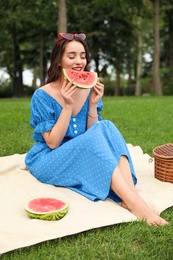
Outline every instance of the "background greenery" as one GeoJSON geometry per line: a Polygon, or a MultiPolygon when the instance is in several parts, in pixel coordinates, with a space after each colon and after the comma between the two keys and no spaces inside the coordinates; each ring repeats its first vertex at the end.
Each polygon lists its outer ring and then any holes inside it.
{"type": "MultiPolygon", "coordinates": [[[[169,260],[173,258],[173,232],[173,206],[162,213],[161,215],[170,222],[168,226],[164,227],[149,227],[144,223],[140,222],[126,223],[119,224],[92,230],[71,236],[44,242],[27,248],[20,249],[1,255],[0,259],[5,260],[38,260],[42,259],[47,260],[69,260],[73,259],[82,260],[114,260],[112,259],[134,260],[138,259],[145,260],[155,259],[162,260],[169,260]]],[[[173,123],[172,110],[173,106],[172,97],[104,97],[104,108],[102,115],[104,118],[109,119],[119,128],[128,143],[141,146],[144,152],[152,155],[152,150],[157,146],[166,143],[173,142],[173,138],[172,127],[173,123]]],[[[32,131],[28,123],[30,115],[29,108],[30,98],[24,98],[22,99],[1,99],[0,106],[0,119],[0,156],[27,152],[33,142],[31,137],[32,131]]]]}
{"type": "Polygon", "coordinates": [[[54,0],[50,1],[42,0],[0,0],[0,26],[1,30],[0,39],[0,70],[8,73],[9,79],[7,80],[0,78],[0,97],[11,96],[26,96],[32,93],[33,89],[23,85],[23,71],[27,69],[31,70],[33,74],[32,88],[36,88],[36,81],[39,80],[40,84],[44,84],[51,50],[57,40],[58,27],[63,14],[58,15],[58,11],[63,3],[66,9],[67,21],[66,31],[74,33],[77,32],[84,32],[87,36],[87,42],[91,50],[93,67],[104,81],[110,80],[105,95],[134,95],[136,82],[140,79],[140,94],[147,93],[155,93],[153,82],[153,60],[155,48],[154,41],[155,34],[153,29],[155,16],[155,4],[160,2],[159,17],[157,24],[160,34],[158,39],[159,53],[160,71],[158,68],[158,73],[162,83],[163,94],[168,95],[173,95],[173,0],[96,0],[72,0],[54,0]],[[141,67],[139,75],[137,73],[137,68],[140,62],[141,67]],[[142,56],[142,62],[138,60],[139,52],[142,56]],[[150,59],[146,59],[146,53],[150,59]]]}

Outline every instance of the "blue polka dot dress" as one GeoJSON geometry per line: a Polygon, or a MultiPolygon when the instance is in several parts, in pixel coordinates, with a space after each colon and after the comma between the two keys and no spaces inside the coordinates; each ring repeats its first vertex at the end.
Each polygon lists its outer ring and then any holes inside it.
{"type": "Polygon", "coordinates": [[[37,89],[33,95],[31,102],[31,115],[30,124],[34,129],[33,138],[36,140],[32,147],[27,154],[25,160],[26,165],[32,175],[42,182],[48,184],[65,187],[77,192],[93,201],[104,200],[108,197],[117,202],[122,201],[110,188],[113,171],[118,165],[121,155],[127,156],[129,163],[134,184],[136,184],[137,180],[132,162],[126,143],[121,134],[112,122],[102,119],[99,113],[102,109],[102,100],[98,104],[98,115],[99,121],[95,123],[87,130],[86,129],[89,106],[89,96],[79,113],[75,116],[71,117],[69,126],[65,136],[60,146],[53,150],[48,147],[43,138],[41,133],[51,130],[60,115],[62,108],[58,102],[55,99],[42,89],[37,89]]]}

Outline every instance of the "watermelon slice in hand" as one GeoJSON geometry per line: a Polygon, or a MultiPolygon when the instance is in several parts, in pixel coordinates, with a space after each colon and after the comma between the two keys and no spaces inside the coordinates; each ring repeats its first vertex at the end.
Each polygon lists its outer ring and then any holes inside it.
{"type": "Polygon", "coordinates": [[[69,81],[73,81],[77,86],[77,87],[85,89],[94,87],[97,81],[97,73],[93,72],[85,71],[78,71],[71,69],[64,69],[62,70],[64,75],[67,79],[69,81]]]}
{"type": "Polygon", "coordinates": [[[58,220],[62,218],[66,215],[67,212],[69,207],[69,203],[67,201],[60,199],[54,198],[50,198],[47,197],[43,198],[34,198],[30,200],[26,201],[24,207],[29,217],[32,218],[44,220],[58,220]]]}

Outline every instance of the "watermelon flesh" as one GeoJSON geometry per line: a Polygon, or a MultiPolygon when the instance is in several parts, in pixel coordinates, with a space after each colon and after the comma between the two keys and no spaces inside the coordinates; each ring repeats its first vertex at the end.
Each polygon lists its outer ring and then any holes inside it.
{"type": "Polygon", "coordinates": [[[27,213],[30,218],[32,218],[44,220],[58,220],[62,218],[66,215],[67,212],[69,207],[69,203],[66,201],[61,199],[53,198],[34,198],[32,199],[27,201],[24,206],[27,213]]]}
{"type": "Polygon", "coordinates": [[[94,87],[97,81],[97,73],[93,72],[85,71],[78,71],[71,69],[63,69],[63,73],[65,77],[66,77],[68,81],[73,81],[73,83],[77,85],[77,87],[85,89],[94,87]]]}

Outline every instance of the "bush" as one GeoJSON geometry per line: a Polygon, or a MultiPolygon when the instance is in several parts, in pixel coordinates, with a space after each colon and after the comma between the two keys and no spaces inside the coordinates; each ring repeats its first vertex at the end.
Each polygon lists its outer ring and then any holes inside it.
{"type": "Polygon", "coordinates": [[[167,81],[163,83],[163,94],[166,95],[173,95],[173,80],[168,81],[170,82],[167,81]]]}
{"type": "Polygon", "coordinates": [[[4,81],[6,82],[0,83],[0,98],[3,98],[12,97],[13,91],[12,87],[12,83],[8,81],[4,81]]]}
{"type": "Polygon", "coordinates": [[[112,81],[108,78],[103,78],[102,82],[104,85],[105,86],[104,93],[105,96],[114,96],[115,81],[112,81]]]}
{"type": "MultiPolygon", "coordinates": [[[[12,82],[7,81],[5,82],[0,83],[0,98],[8,98],[13,97],[13,89],[12,82]]],[[[33,87],[31,87],[27,85],[23,85],[23,96],[32,96],[32,95],[34,92],[36,88],[36,87],[31,86],[33,87]]]]}
{"type": "Polygon", "coordinates": [[[24,85],[23,90],[23,95],[26,96],[32,96],[34,92],[36,89],[36,87],[24,85]]]}

